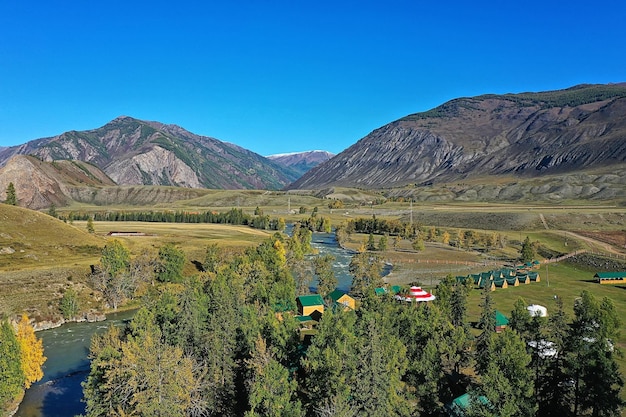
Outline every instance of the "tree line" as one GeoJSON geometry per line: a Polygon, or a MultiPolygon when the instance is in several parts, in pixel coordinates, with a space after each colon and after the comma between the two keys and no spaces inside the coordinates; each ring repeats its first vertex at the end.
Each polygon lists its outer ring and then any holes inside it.
{"type": "Polygon", "coordinates": [[[335,233],[340,244],[347,241],[353,233],[369,234],[369,238],[362,246],[362,250],[381,251],[387,250],[391,238],[391,245],[395,251],[402,239],[410,240],[412,248],[417,251],[425,250],[425,242],[438,242],[443,244],[466,249],[482,249],[487,250],[506,247],[508,243],[505,236],[497,232],[483,233],[472,230],[457,229],[452,231],[432,226],[423,226],[415,223],[392,219],[379,219],[375,215],[370,218],[359,218],[351,220],[337,227],[335,233]],[[374,235],[379,235],[378,243],[374,239],[374,235]]]}
{"type": "Polygon", "coordinates": [[[230,253],[214,244],[207,247],[202,271],[190,277],[179,277],[146,287],[141,308],[125,330],[113,328],[93,339],[90,351],[91,371],[84,387],[87,417],[118,415],[159,416],[434,416],[445,415],[445,404],[467,391],[471,398],[467,416],[618,416],[623,405],[620,396],[623,380],[615,360],[621,352],[616,344],[620,320],[610,299],[595,300],[592,294],[583,291],[570,320],[558,299],[556,311],[548,318],[530,317],[521,298],[513,307],[509,327],[500,333],[495,332],[495,311],[489,290],[482,294],[481,317],[475,330],[468,319],[468,295],[474,289],[448,276],[436,289],[437,299],[432,303],[414,305],[396,302],[390,294],[379,296],[373,290],[380,285],[381,258],[369,252],[356,254],[349,268],[354,275],[353,294],[360,298],[357,310],[345,310],[329,303],[312,337],[302,333],[296,315],[296,295],[307,291],[312,276],[319,280],[318,291],[324,294],[335,287],[331,257],[310,256],[310,229],[297,225],[291,238],[277,233],[256,247],[230,253]]]}

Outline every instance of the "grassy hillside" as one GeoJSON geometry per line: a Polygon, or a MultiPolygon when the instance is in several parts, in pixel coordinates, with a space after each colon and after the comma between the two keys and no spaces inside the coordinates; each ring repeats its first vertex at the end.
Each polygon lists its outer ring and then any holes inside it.
{"type": "Polygon", "coordinates": [[[15,314],[27,310],[33,318],[40,319],[49,318],[52,313],[56,313],[57,300],[62,296],[62,291],[70,286],[74,286],[82,294],[86,296],[91,292],[86,285],[86,279],[90,264],[97,262],[105,242],[103,238],[89,234],[83,229],[65,223],[48,215],[27,209],[0,204],[0,314],[15,314]]]}

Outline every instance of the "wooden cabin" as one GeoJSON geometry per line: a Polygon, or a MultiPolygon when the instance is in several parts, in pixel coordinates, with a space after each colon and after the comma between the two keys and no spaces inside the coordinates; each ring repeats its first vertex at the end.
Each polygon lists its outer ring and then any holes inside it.
{"type": "Polygon", "coordinates": [[[324,302],[322,298],[319,294],[315,294],[311,295],[305,295],[297,297],[297,304],[299,315],[304,316],[312,316],[315,320],[315,316],[323,314],[324,310],[324,302]],[[316,312],[317,310],[317,314],[313,314],[316,312]]]}
{"type": "Polygon", "coordinates": [[[496,310],[495,313],[495,331],[499,333],[500,332],[502,331],[508,326],[509,322],[508,318],[505,316],[500,312],[496,310]]]}
{"type": "Polygon", "coordinates": [[[334,305],[339,306],[343,306],[344,310],[352,309],[353,311],[356,307],[355,299],[350,296],[347,292],[337,289],[327,295],[327,298],[331,300],[334,305]]]}
{"type": "Polygon", "coordinates": [[[596,282],[600,284],[626,284],[626,271],[622,271],[620,272],[599,272],[594,275],[596,282]]]}

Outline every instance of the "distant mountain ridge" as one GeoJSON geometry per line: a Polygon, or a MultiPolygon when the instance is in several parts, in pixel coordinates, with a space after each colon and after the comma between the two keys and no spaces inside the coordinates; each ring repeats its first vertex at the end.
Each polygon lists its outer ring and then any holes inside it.
{"type": "Polygon", "coordinates": [[[582,85],[563,90],[535,93],[496,95],[490,94],[476,97],[455,99],[427,112],[412,114],[377,129],[328,161],[317,166],[290,185],[287,189],[320,189],[337,186],[376,189],[439,184],[500,177],[528,179],[558,174],[572,173],[626,163],[626,83],[603,85],[582,85]]]}
{"type": "Polygon", "coordinates": [[[65,160],[78,160],[88,162],[99,167],[118,185],[169,185],[193,188],[244,189],[280,189],[297,178],[298,174],[257,154],[233,144],[194,134],[178,126],[140,120],[125,116],[121,116],[99,128],[86,131],[72,131],[53,137],[34,140],[22,145],[0,149],[0,168],[14,155],[34,155],[44,161],[65,160]]]}
{"type": "Polygon", "coordinates": [[[271,155],[267,156],[267,158],[273,161],[296,171],[300,176],[307,172],[318,165],[332,158],[335,154],[321,150],[314,150],[310,151],[296,152],[271,155]]]}

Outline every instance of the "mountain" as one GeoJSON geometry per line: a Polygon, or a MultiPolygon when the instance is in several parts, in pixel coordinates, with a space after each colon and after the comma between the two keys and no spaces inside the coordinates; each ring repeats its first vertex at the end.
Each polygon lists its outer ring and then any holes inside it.
{"type": "Polygon", "coordinates": [[[277,163],[295,170],[300,176],[307,172],[316,166],[332,158],[335,154],[321,150],[309,151],[279,154],[267,156],[267,158],[277,163]]]}
{"type": "MultiPolygon", "coordinates": [[[[621,167],[626,163],[626,83],[602,85],[581,85],[563,90],[534,93],[495,95],[491,94],[468,98],[455,99],[429,111],[410,115],[379,128],[330,160],[314,168],[288,187],[288,189],[320,189],[337,186],[376,189],[428,186],[445,183],[488,183],[499,178],[514,182],[521,180],[533,181],[555,175],[572,174],[614,166],[621,167]]],[[[499,198],[492,193],[490,198],[499,198]]]]}
{"type": "Polygon", "coordinates": [[[13,183],[15,187],[19,205],[33,209],[45,208],[52,205],[61,206],[70,201],[73,190],[77,188],[111,186],[115,184],[105,173],[95,166],[81,161],[65,160],[50,162],[44,162],[32,156],[16,155],[9,160],[0,170],[0,198],[2,202],[6,197],[5,192],[9,183],[13,183]]]}
{"type": "Polygon", "coordinates": [[[298,174],[257,154],[232,144],[208,137],[196,135],[178,126],[144,121],[122,116],[97,129],[85,131],[72,131],[53,137],[34,140],[22,145],[0,149],[0,166],[5,165],[11,156],[18,154],[34,155],[44,161],[65,160],[79,160],[88,162],[100,168],[118,185],[170,185],[194,188],[239,189],[280,189],[297,178],[298,174]]]}

